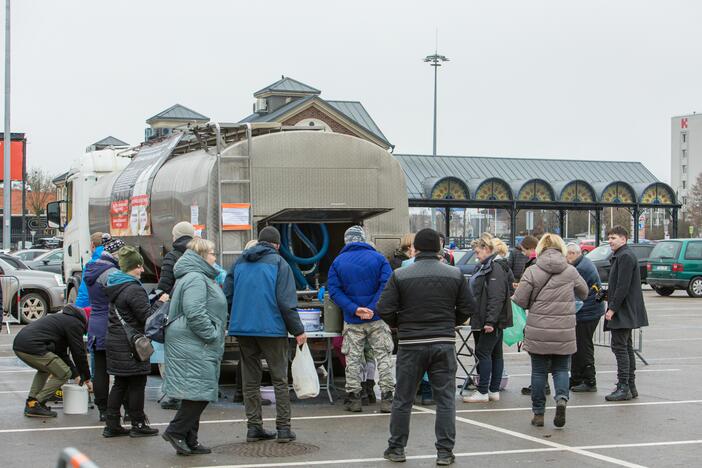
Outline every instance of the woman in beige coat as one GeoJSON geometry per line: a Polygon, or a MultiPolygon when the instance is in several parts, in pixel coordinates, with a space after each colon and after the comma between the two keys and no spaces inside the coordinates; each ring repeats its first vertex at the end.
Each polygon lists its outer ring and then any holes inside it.
{"type": "Polygon", "coordinates": [[[530,354],[532,366],[531,384],[532,407],[534,415],[531,423],[536,426],[543,426],[546,399],[544,394],[549,369],[553,376],[557,407],[553,425],[560,428],[565,425],[566,404],[569,398],[569,378],[570,358],[576,351],[576,311],[575,300],[587,298],[588,286],[574,267],[568,264],[566,257],[566,246],[559,236],[547,233],[541,239],[536,249],[537,257],[535,265],[525,271],[513,297],[513,301],[522,307],[529,310],[525,331],[524,348],[530,354]]]}

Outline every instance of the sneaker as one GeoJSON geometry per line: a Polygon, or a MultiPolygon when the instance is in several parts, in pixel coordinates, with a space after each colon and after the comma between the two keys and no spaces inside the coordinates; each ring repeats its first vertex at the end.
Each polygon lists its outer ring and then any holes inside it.
{"type": "Polygon", "coordinates": [[[406,457],[403,448],[387,448],[384,453],[383,457],[387,460],[394,462],[406,462],[406,457]]]}
{"type": "Polygon", "coordinates": [[[57,417],[57,413],[53,411],[48,407],[44,404],[35,399],[28,399],[25,406],[24,411],[24,415],[28,417],[49,418],[53,418],[57,417]]]}
{"type": "Polygon", "coordinates": [[[534,414],[531,423],[531,425],[538,427],[543,427],[544,425],[544,415],[542,414],[534,414]]]}
{"type": "Polygon", "coordinates": [[[246,441],[249,442],[256,442],[266,440],[270,440],[275,439],[277,434],[273,431],[268,431],[261,427],[256,426],[248,427],[246,441]]]}
{"type": "Polygon", "coordinates": [[[628,384],[617,384],[617,386],[613,392],[604,398],[608,401],[626,401],[632,399],[632,395],[628,384]]]}
{"type": "Polygon", "coordinates": [[[171,444],[171,445],[175,450],[178,455],[183,455],[185,456],[190,455],[193,453],[192,451],[184,439],[180,439],[173,435],[165,431],[162,435],[163,439],[171,444]]]}
{"type": "Polygon", "coordinates": [[[500,393],[499,391],[497,392],[488,392],[488,397],[489,401],[499,401],[500,399],[500,393]]]}
{"type": "Polygon", "coordinates": [[[448,453],[444,454],[440,454],[437,456],[436,465],[442,466],[446,466],[451,465],[455,462],[455,456],[451,453],[448,453]]]}
{"type": "Polygon", "coordinates": [[[144,418],[143,420],[134,422],[133,421],[131,429],[129,432],[129,436],[133,438],[154,436],[158,435],[159,431],[158,429],[152,428],[149,425],[148,419],[144,418]]]}
{"type": "Polygon", "coordinates": [[[63,403],[63,392],[61,388],[60,388],[56,390],[55,390],[54,394],[46,401],[60,405],[64,404],[63,403]]]}
{"type": "Polygon", "coordinates": [[[477,390],[475,390],[471,395],[464,397],[463,398],[463,402],[466,403],[482,403],[489,402],[489,398],[488,393],[483,394],[481,393],[477,390]]]}
{"type": "Polygon", "coordinates": [[[208,454],[212,453],[212,452],[211,448],[205,446],[199,443],[198,442],[195,446],[188,444],[188,446],[193,454],[195,455],[204,454],[208,454]]]}
{"type": "Polygon", "coordinates": [[[587,383],[581,383],[571,388],[571,391],[578,393],[581,392],[583,393],[588,392],[596,393],[597,389],[596,385],[591,385],[587,383]]]}
{"type": "Polygon", "coordinates": [[[554,419],[554,426],[557,428],[563,428],[566,423],[566,413],[567,401],[563,399],[559,399],[557,402],[556,413],[554,419]]]}

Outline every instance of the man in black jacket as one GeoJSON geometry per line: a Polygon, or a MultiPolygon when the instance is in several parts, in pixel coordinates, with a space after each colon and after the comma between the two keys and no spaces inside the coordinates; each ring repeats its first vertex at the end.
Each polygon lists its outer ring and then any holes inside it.
{"type": "Polygon", "coordinates": [[[434,397],[437,406],[435,423],[436,445],[438,454],[437,465],[448,465],[454,462],[453,448],[455,443],[455,377],[457,365],[455,347],[455,327],[464,323],[474,310],[474,303],[465,279],[460,270],[440,262],[441,248],[439,234],[431,229],[424,229],[415,234],[414,247],[418,252],[412,265],[394,271],[383,292],[377,306],[377,312],[390,327],[397,328],[399,341],[397,359],[396,391],[392,406],[389,446],[383,455],[386,459],[396,462],[405,461],[404,448],[408,441],[411,410],[417,388],[424,373],[428,371],[434,397]]]}
{"type": "Polygon", "coordinates": [[[518,246],[510,250],[510,253],[508,262],[514,276],[515,281],[519,282],[525,270],[535,262],[532,256],[538,244],[538,239],[530,235],[526,235],[518,246]]]}
{"type": "Polygon", "coordinates": [[[635,384],[635,355],[632,342],[632,330],[648,326],[648,321],[641,286],[641,281],[637,257],[628,246],[628,232],[623,226],[615,226],[608,231],[608,241],[613,252],[609,277],[607,311],[605,315],[605,330],[611,331],[611,348],[616,357],[618,382],[615,390],[604,398],[608,401],[623,401],[638,397],[638,393],[635,384]]]}
{"type": "Polygon", "coordinates": [[[37,371],[33,380],[23,413],[29,417],[57,417],[56,413],[46,406],[46,401],[70,378],[76,378],[77,384],[85,383],[90,391],[92,384],[83,338],[87,330],[87,321],[85,313],[82,309],[69,304],[59,313],[48,315],[24,327],[17,335],[13,343],[13,350],[18,358],[37,371]]]}

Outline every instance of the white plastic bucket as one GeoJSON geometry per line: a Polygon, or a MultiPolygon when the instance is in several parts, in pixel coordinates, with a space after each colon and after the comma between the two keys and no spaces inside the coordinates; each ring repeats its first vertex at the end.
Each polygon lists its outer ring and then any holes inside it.
{"type": "Polygon", "coordinates": [[[321,314],[321,309],[297,309],[299,315],[303,325],[306,332],[312,332],[321,330],[320,320],[321,314]]]}
{"type": "Polygon", "coordinates": [[[274,405],[276,401],[275,396],[274,387],[270,386],[262,386],[260,390],[262,399],[266,399],[270,400],[274,405]]]}
{"type": "Polygon", "coordinates": [[[63,410],[64,414],[88,414],[88,404],[89,400],[87,387],[74,384],[66,384],[62,386],[63,394],[63,410]]]}

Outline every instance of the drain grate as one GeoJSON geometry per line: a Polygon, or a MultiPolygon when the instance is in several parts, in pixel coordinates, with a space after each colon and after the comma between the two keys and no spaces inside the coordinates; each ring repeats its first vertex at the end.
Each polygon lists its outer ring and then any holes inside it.
{"type": "Polygon", "coordinates": [[[308,454],[319,451],[319,447],[309,444],[293,442],[283,444],[273,441],[264,441],[252,443],[233,443],[220,445],[213,448],[213,452],[220,454],[236,455],[244,457],[283,457],[296,456],[308,454]]]}

